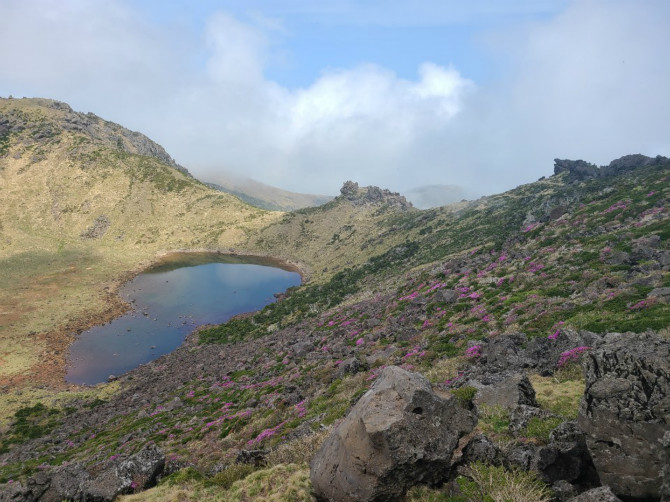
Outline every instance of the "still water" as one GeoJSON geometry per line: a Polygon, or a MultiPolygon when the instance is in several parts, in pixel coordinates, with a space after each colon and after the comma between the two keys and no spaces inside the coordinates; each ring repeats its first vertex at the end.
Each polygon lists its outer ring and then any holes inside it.
{"type": "Polygon", "coordinates": [[[107,324],[95,327],[83,333],[70,349],[66,380],[71,383],[93,385],[107,380],[109,375],[120,375],[177,348],[198,325],[223,323],[235,315],[260,309],[275,300],[274,294],[300,284],[301,278],[297,272],[282,268],[257,258],[197,254],[173,256],[127,283],[119,292],[124,299],[132,304],[133,310],[107,324]]]}

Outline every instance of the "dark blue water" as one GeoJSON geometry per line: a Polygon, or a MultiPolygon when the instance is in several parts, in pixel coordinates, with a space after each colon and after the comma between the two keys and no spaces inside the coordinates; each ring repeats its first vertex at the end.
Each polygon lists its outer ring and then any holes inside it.
{"type": "Polygon", "coordinates": [[[130,313],[83,333],[70,349],[66,380],[71,383],[93,385],[107,380],[109,375],[120,375],[177,348],[196,327],[201,325],[223,323],[235,315],[260,309],[275,300],[274,294],[300,284],[301,278],[296,272],[257,263],[239,263],[239,259],[226,259],[237,263],[206,263],[214,258],[197,255],[180,258],[154,268],[136,277],[121,289],[120,295],[135,307],[130,313]]]}

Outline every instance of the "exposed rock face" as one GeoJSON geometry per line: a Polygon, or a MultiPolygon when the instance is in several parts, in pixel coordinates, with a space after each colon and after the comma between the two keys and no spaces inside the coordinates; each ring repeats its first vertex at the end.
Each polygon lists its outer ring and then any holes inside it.
{"type": "Polygon", "coordinates": [[[407,210],[413,207],[411,203],[403,196],[398,193],[394,192],[374,186],[370,186],[366,188],[359,188],[358,183],[351,181],[346,181],[340,189],[341,197],[357,206],[372,204],[380,205],[381,204],[386,204],[402,210],[407,210]]]}
{"type": "Polygon", "coordinates": [[[601,168],[605,176],[611,176],[636,169],[636,168],[660,164],[667,162],[667,158],[659,155],[653,158],[640,154],[630,154],[611,161],[609,165],[601,168]]]}
{"type": "Polygon", "coordinates": [[[568,172],[571,179],[577,180],[581,181],[599,176],[599,168],[595,165],[582,160],[554,159],[554,174],[557,175],[563,172],[568,172]]]}
{"type": "Polygon", "coordinates": [[[358,402],[343,421],[326,440],[311,462],[311,478],[315,492],[320,499],[339,502],[368,501],[387,501],[400,499],[408,488],[419,483],[438,483],[448,476],[451,458],[460,437],[472,430],[476,419],[468,412],[458,406],[455,399],[438,396],[423,376],[395,367],[386,367],[373,386],[358,402]]]}
{"type": "Polygon", "coordinates": [[[343,185],[340,190],[341,195],[347,199],[352,200],[356,198],[358,194],[359,184],[348,179],[343,185]]]}
{"type": "Polygon", "coordinates": [[[663,470],[667,461],[662,443],[664,435],[670,428],[670,341],[654,334],[622,334],[612,333],[605,336],[604,343],[599,349],[588,352],[583,358],[586,381],[586,391],[580,407],[578,422],[580,427],[586,434],[587,444],[602,483],[610,486],[619,497],[646,499],[657,499],[663,496],[670,497],[667,482],[663,488],[663,470]]]}
{"type": "Polygon", "coordinates": [[[564,172],[568,172],[567,181],[583,181],[594,178],[613,176],[632,171],[638,168],[656,165],[660,165],[668,162],[668,158],[659,155],[653,158],[640,154],[631,154],[614,160],[607,166],[597,167],[596,165],[580,160],[554,159],[554,174],[557,175],[564,172]]]}

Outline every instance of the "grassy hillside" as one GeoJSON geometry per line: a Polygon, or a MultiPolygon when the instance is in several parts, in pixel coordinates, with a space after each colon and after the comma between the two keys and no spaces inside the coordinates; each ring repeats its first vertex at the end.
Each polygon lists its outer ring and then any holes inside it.
{"type": "MultiPolygon", "coordinates": [[[[143,136],[89,114],[76,113],[63,103],[39,99],[1,99],[0,107],[0,268],[3,272],[0,278],[0,386],[20,377],[34,382],[48,376],[55,367],[47,363],[62,359],[65,349],[63,336],[70,337],[94,318],[104,320],[122,307],[111,293],[118,281],[164,252],[181,249],[229,250],[238,246],[250,232],[276,220],[280,215],[248,206],[235,197],[210,189],[193,178],[167,155],[162,148],[143,136]]],[[[53,382],[62,375],[53,374],[53,382]]]]}

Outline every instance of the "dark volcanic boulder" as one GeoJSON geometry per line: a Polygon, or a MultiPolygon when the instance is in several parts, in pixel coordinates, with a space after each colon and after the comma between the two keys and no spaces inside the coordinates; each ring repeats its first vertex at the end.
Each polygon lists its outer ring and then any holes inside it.
{"type": "Polygon", "coordinates": [[[311,478],[316,495],[320,500],[341,501],[388,501],[400,499],[408,488],[419,483],[439,483],[447,477],[453,452],[462,436],[471,431],[475,424],[475,418],[457,404],[455,399],[436,394],[423,376],[395,367],[387,367],[371,389],[356,404],[344,420],[326,440],[311,462],[311,478]]]}
{"type": "Polygon", "coordinates": [[[537,406],[535,392],[530,382],[526,376],[522,374],[512,374],[512,375],[490,385],[482,385],[477,382],[470,383],[478,389],[473,401],[475,405],[479,408],[483,406],[499,406],[509,410],[515,409],[519,405],[537,406]]]}
{"type": "Polygon", "coordinates": [[[575,497],[569,499],[568,502],[622,502],[612,491],[608,486],[603,486],[589,490],[575,497]]]}
{"type": "Polygon", "coordinates": [[[602,483],[610,486],[619,497],[657,500],[663,495],[670,498],[670,493],[663,494],[663,470],[667,461],[663,446],[663,438],[670,427],[670,341],[652,333],[640,334],[621,334],[613,333],[605,336],[604,343],[600,348],[587,352],[583,358],[586,381],[586,391],[580,407],[578,420],[579,426],[586,434],[587,444],[602,483]]]}

